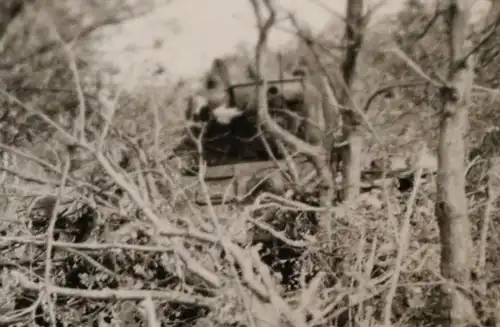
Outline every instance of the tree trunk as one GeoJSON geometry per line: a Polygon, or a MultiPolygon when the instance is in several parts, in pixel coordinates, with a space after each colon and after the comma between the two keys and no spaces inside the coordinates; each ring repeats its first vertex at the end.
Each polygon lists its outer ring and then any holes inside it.
{"type": "Polygon", "coordinates": [[[472,257],[472,244],[470,226],[465,188],[465,178],[466,146],[465,137],[468,126],[468,106],[472,81],[474,76],[472,56],[466,57],[466,41],[469,7],[468,0],[449,0],[446,11],[448,30],[448,42],[450,58],[450,63],[448,77],[448,85],[441,88],[442,107],[440,127],[437,186],[437,196],[435,212],[439,224],[441,243],[441,273],[447,282],[443,287],[442,299],[444,326],[462,327],[474,320],[470,298],[461,290],[469,288],[471,267],[474,261],[472,257]]]}
{"type": "Polygon", "coordinates": [[[352,95],[351,91],[356,69],[356,63],[363,41],[364,21],[363,12],[364,0],[348,0],[347,6],[346,25],[344,40],[346,48],[344,59],[342,66],[342,75],[344,84],[339,97],[339,103],[342,109],[343,131],[345,139],[350,143],[342,152],[343,174],[343,189],[342,196],[343,200],[348,202],[354,199],[358,196],[360,188],[361,172],[361,152],[363,145],[363,140],[360,128],[361,125],[356,113],[353,110],[352,95]]]}

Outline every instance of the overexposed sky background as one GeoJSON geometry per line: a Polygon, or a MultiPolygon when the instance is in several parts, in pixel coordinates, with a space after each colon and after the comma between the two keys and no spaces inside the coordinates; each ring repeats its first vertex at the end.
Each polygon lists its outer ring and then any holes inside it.
{"type": "MultiPolygon", "coordinates": [[[[174,80],[180,77],[192,77],[206,68],[214,57],[233,51],[239,44],[254,45],[257,37],[253,12],[249,0],[174,0],[170,3],[160,8],[150,15],[127,23],[118,30],[108,32],[112,35],[103,46],[102,60],[111,61],[126,79],[135,76],[151,76],[151,72],[160,67],[166,70],[165,75],[174,80]]],[[[281,8],[282,12],[289,11],[294,12],[299,19],[309,24],[314,31],[320,31],[335,15],[332,11],[344,16],[346,0],[275,0],[276,5],[281,8]]],[[[378,16],[399,11],[405,0],[386,0],[384,5],[378,9],[378,16]]],[[[285,44],[291,39],[292,35],[275,29],[270,36],[270,45],[276,47],[285,44]]],[[[368,7],[381,0],[367,0],[368,7]]]]}
{"type": "MultiPolygon", "coordinates": [[[[103,60],[112,62],[124,76],[146,76],[158,67],[164,67],[167,75],[173,79],[194,76],[206,68],[214,57],[232,51],[240,44],[253,45],[257,38],[255,18],[249,0],[173,0],[170,4],[163,6],[150,15],[130,22],[121,27],[119,31],[108,31],[112,35],[103,46],[103,60]]],[[[346,0],[276,0],[275,2],[283,11],[288,10],[296,13],[297,17],[311,25],[313,31],[320,31],[334,16],[326,7],[344,16],[346,0]]],[[[275,29],[270,36],[270,45],[276,47],[285,44],[293,37],[288,33],[275,29]]],[[[387,4],[379,11],[386,12],[398,10],[404,0],[387,0],[387,4]]]]}

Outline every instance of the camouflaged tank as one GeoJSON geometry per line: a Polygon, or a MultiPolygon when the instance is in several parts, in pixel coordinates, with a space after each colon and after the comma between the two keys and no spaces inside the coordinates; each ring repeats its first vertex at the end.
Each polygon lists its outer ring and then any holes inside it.
{"type": "MultiPolygon", "coordinates": [[[[278,193],[283,193],[287,186],[286,165],[280,151],[278,142],[259,127],[256,103],[257,87],[261,81],[257,80],[249,67],[246,67],[246,74],[233,67],[236,63],[215,59],[211,69],[203,76],[201,88],[187,100],[186,120],[192,123],[186,130],[185,136],[175,149],[173,154],[180,160],[185,185],[192,179],[195,185],[201,156],[207,166],[204,178],[210,190],[210,199],[213,204],[248,201],[262,190],[278,193]],[[238,83],[232,83],[235,78],[239,79],[238,83]]],[[[303,74],[281,74],[280,79],[267,79],[267,103],[272,117],[281,127],[302,139],[307,139],[304,112],[309,106],[307,83],[303,74]]],[[[309,173],[314,169],[303,157],[295,156],[294,161],[302,175],[309,173]]],[[[206,204],[208,200],[205,194],[199,189],[195,189],[197,204],[206,204]]]]}

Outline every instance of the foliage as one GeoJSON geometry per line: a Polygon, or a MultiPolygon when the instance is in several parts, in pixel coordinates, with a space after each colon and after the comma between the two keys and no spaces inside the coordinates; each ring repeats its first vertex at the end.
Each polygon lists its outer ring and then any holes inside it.
{"type": "MultiPolygon", "coordinates": [[[[46,264],[50,264],[50,278],[60,294],[52,300],[57,321],[76,326],[153,326],[154,321],[176,326],[251,325],[249,317],[278,320],[275,304],[260,300],[256,293],[273,291],[287,301],[286,305],[322,326],[381,320],[386,305],[391,305],[392,319],[406,325],[435,325],[436,289],[439,284],[438,229],[434,215],[434,177],[427,175],[413,197],[391,185],[364,192],[353,208],[334,207],[328,227],[318,225],[320,185],[307,190],[296,186],[287,189],[281,201],[199,209],[193,202],[194,191],[214,186],[201,183],[197,175],[184,179],[168,159],[184,128],[184,99],[194,91],[185,83],[158,88],[143,83],[131,91],[104,82],[92,63],[95,42],[103,41],[90,26],[115,24],[129,16],[127,3],[115,0],[104,4],[91,1],[77,8],[69,2],[49,2],[49,9],[34,1],[5,31],[0,68],[2,87],[0,119],[2,152],[1,186],[8,194],[2,201],[4,219],[0,223],[0,239],[3,243],[1,325],[33,320],[40,326],[48,326],[53,310],[44,296],[46,264]],[[71,141],[81,107],[79,91],[84,91],[87,145],[71,141]],[[394,302],[387,304],[385,294],[396,266],[401,270],[394,302]],[[396,258],[404,239],[410,245],[399,263],[396,258]],[[40,118],[40,112],[59,124],[68,134],[40,118]],[[54,231],[49,231],[53,210],[57,210],[54,231]],[[65,164],[71,155],[70,175],[65,179],[65,164]],[[412,231],[406,235],[399,229],[407,221],[412,231]],[[38,15],[45,10],[51,14],[52,23],[38,15]],[[147,297],[152,296],[155,307],[148,312],[147,297]],[[107,130],[101,151],[97,151],[103,131],[107,130]],[[77,84],[72,64],[79,73],[81,87],[77,84]],[[71,44],[69,51],[61,43],[61,39],[71,44]],[[85,38],[76,38],[83,28],[85,38]],[[66,188],[58,195],[61,182],[66,188]],[[46,257],[50,242],[52,254],[46,257]]],[[[410,1],[404,12],[370,27],[359,63],[359,79],[355,82],[353,95],[361,104],[382,85],[421,78],[403,60],[388,50],[396,45],[433,78],[447,70],[442,18],[433,21],[434,8],[420,8],[417,1],[410,1]]],[[[379,140],[367,131],[367,162],[383,147],[414,160],[414,142],[423,140],[434,149],[437,129],[437,90],[423,83],[378,96],[366,114],[380,136],[379,140]]],[[[484,132],[498,123],[496,97],[485,91],[474,93],[469,140],[476,153],[486,158],[496,155],[497,134],[484,132]]],[[[497,278],[497,247],[492,241],[488,246],[486,273],[489,294],[475,300],[481,322],[488,324],[496,312],[491,307],[499,291],[493,284],[497,278]]],[[[487,88],[496,88],[497,32],[478,52],[477,84],[487,88]]],[[[326,31],[314,41],[325,69],[335,75],[339,70],[340,36],[326,31]]],[[[469,172],[471,219],[478,227],[483,218],[479,206],[487,201],[483,168],[479,165],[469,172]]],[[[284,70],[292,67],[312,53],[302,42],[282,48],[284,70]]],[[[485,35],[479,27],[471,38],[476,43],[485,35]]],[[[479,227],[473,232],[477,243],[481,232],[479,227]]]]}

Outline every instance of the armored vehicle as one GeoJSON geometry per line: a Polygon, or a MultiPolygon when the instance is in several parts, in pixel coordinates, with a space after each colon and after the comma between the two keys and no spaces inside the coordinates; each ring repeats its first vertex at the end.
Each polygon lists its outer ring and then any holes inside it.
{"type": "MultiPolygon", "coordinates": [[[[281,169],[285,166],[280,142],[272,138],[259,124],[256,102],[257,87],[263,83],[250,74],[234,74],[234,63],[217,59],[204,77],[201,89],[189,98],[185,118],[192,123],[186,130],[186,135],[173,152],[182,160],[184,178],[198,178],[199,159],[202,157],[207,166],[204,178],[211,190],[211,204],[220,204],[237,201],[244,202],[263,189],[279,192],[284,190],[286,182],[286,172],[281,169]],[[240,83],[233,83],[234,75],[243,75],[247,80],[240,83]]],[[[287,75],[283,74],[277,79],[266,80],[267,88],[267,103],[272,117],[284,129],[303,139],[307,138],[304,123],[304,113],[309,104],[306,100],[307,89],[306,76],[295,72],[287,75]]],[[[306,158],[291,154],[303,174],[312,171],[312,165],[308,164],[306,158]]],[[[197,204],[205,204],[208,200],[204,193],[197,191],[197,204]]]]}
{"type": "MultiPolygon", "coordinates": [[[[202,81],[202,86],[198,92],[190,97],[186,111],[186,120],[193,122],[186,130],[186,136],[174,152],[183,162],[183,175],[187,178],[198,178],[197,169],[202,157],[207,166],[204,178],[211,190],[210,200],[203,192],[196,191],[198,204],[206,204],[209,200],[214,204],[221,204],[231,202],[244,202],[263,190],[283,194],[288,187],[287,170],[288,165],[283,155],[283,145],[264,130],[259,122],[256,102],[257,88],[263,82],[256,78],[249,67],[242,68],[239,62],[216,59],[202,81]],[[242,82],[234,83],[237,78],[247,80],[242,82]]],[[[267,105],[272,118],[284,129],[309,143],[320,123],[317,114],[311,113],[323,105],[324,98],[322,93],[315,89],[312,77],[300,69],[294,69],[291,74],[280,74],[279,78],[266,78],[267,105]]],[[[407,190],[412,184],[412,164],[403,158],[403,166],[395,164],[401,158],[391,158],[386,177],[398,179],[399,184],[408,184],[407,190]]],[[[368,190],[380,187],[374,180],[382,176],[382,167],[375,161],[362,174],[365,181],[361,187],[368,190]]],[[[313,165],[301,154],[291,154],[296,170],[304,177],[314,171],[313,165]]]]}

